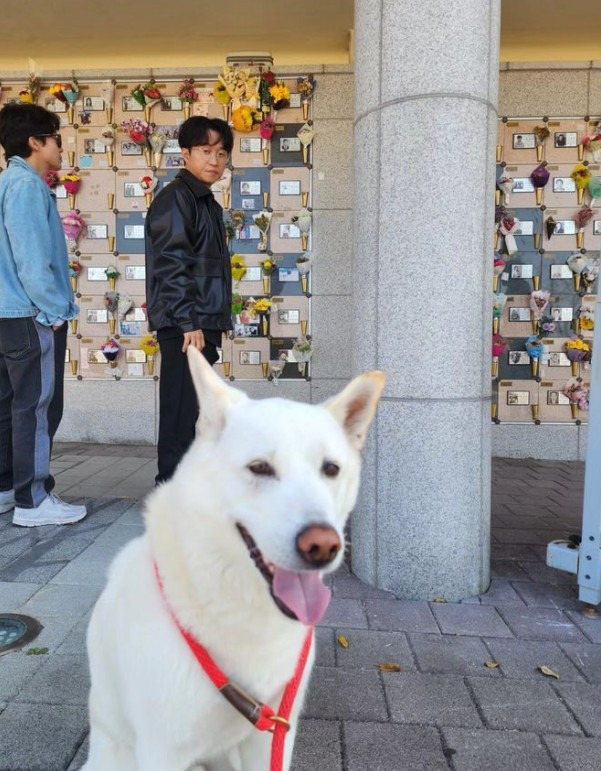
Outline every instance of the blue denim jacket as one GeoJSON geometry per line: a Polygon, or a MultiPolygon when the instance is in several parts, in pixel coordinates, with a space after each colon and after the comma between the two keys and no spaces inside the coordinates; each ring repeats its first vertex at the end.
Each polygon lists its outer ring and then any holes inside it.
{"type": "Polygon", "coordinates": [[[78,316],[79,309],[75,303],[69,275],[69,256],[64,232],[54,196],[41,176],[21,157],[14,156],[9,159],[8,169],[0,175],[0,318],[35,317],[38,322],[47,327],[78,316]]]}

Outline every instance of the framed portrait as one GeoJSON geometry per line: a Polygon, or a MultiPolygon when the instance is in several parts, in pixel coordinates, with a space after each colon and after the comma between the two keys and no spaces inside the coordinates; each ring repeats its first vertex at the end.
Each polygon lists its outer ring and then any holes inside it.
{"type": "Polygon", "coordinates": [[[86,312],[86,320],[88,323],[97,324],[103,323],[104,324],[108,323],[108,311],[105,309],[88,309],[86,312]]]}
{"type": "Polygon", "coordinates": [[[86,272],[87,280],[90,281],[107,281],[106,270],[104,267],[88,267],[86,272]]]}
{"type": "Polygon", "coordinates": [[[548,358],[548,367],[570,367],[571,363],[566,354],[562,352],[550,352],[548,358]]]}
{"type": "Polygon", "coordinates": [[[523,134],[513,134],[512,141],[512,145],[513,149],[534,149],[536,146],[536,136],[532,133],[525,133],[523,134]]]}
{"type": "Polygon", "coordinates": [[[100,141],[93,139],[85,139],[84,142],[84,152],[87,154],[105,154],[106,150],[105,146],[100,141]]]}
{"type": "Polygon", "coordinates": [[[177,96],[163,96],[161,103],[161,111],[181,111],[183,108],[182,100],[177,96]]]}
{"type": "Polygon", "coordinates": [[[87,362],[90,364],[108,364],[108,363],[101,350],[96,350],[88,349],[87,356],[87,362]]]}
{"type": "Polygon", "coordinates": [[[127,337],[133,337],[142,335],[143,332],[141,323],[137,322],[132,322],[120,321],[120,334],[127,337]]]}
{"type": "Polygon", "coordinates": [[[256,240],[260,239],[261,235],[259,228],[255,225],[247,225],[240,229],[239,240],[256,240]]]}
{"type": "Polygon", "coordinates": [[[512,390],[507,392],[507,405],[512,406],[526,406],[530,404],[530,391],[516,391],[512,390]]]}
{"type": "Polygon", "coordinates": [[[593,223],[593,234],[597,235],[601,235],[601,220],[594,220],[593,223]]]}
{"type": "Polygon", "coordinates": [[[239,364],[244,365],[257,365],[261,364],[261,351],[254,351],[240,350],[239,353],[239,364]]]}
{"type": "Polygon", "coordinates": [[[134,266],[130,265],[125,267],[125,280],[145,280],[146,276],[146,270],[145,266],[134,266]]]}
{"type": "Polygon", "coordinates": [[[291,92],[289,101],[290,103],[290,108],[300,108],[301,106],[301,94],[299,93],[292,93],[291,92]]]}
{"type": "Polygon", "coordinates": [[[184,167],[185,163],[184,162],[184,158],[180,155],[168,155],[165,160],[166,168],[175,168],[184,167]]]}
{"type": "MultiPolygon", "coordinates": [[[[93,240],[98,239],[108,239],[108,225],[100,224],[88,224],[86,228],[86,235],[87,239],[93,240]]],[[[105,278],[106,281],[106,275],[105,278]]]]}
{"type": "Polygon", "coordinates": [[[125,317],[125,321],[132,322],[142,322],[146,320],[146,315],[144,309],[140,308],[134,308],[126,313],[125,317]]]}
{"type": "Polygon", "coordinates": [[[262,139],[259,137],[241,137],[240,140],[240,153],[260,153],[262,150],[262,139]]]}
{"type": "Polygon", "coordinates": [[[282,239],[299,239],[301,235],[300,229],[295,224],[289,223],[283,223],[279,225],[279,237],[282,239]]]}
{"type": "Polygon", "coordinates": [[[547,405],[552,406],[569,405],[570,401],[568,397],[561,391],[555,390],[551,390],[547,392],[547,405]]]}
{"type": "Polygon", "coordinates": [[[163,154],[181,154],[181,148],[179,142],[177,138],[167,138],[165,144],[163,148],[163,154]]]}
{"type": "Polygon", "coordinates": [[[515,231],[515,235],[530,236],[534,235],[534,221],[521,221],[519,226],[517,230],[515,231]]]}
{"type": "Polygon", "coordinates": [[[234,324],[234,337],[259,337],[259,324],[244,325],[246,324],[234,324]]]}
{"type": "Polygon", "coordinates": [[[63,185],[58,185],[53,191],[57,199],[66,199],[68,196],[66,189],[63,185]]]}
{"type": "Polygon", "coordinates": [[[512,279],[531,279],[533,276],[533,264],[515,264],[511,266],[511,271],[510,275],[512,279]]]}
{"type": "Polygon", "coordinates": [[[241,201],[241,208],[244,210],[254,210],[255,206],[255,199],[253,198],[243,198],[241,201]]]}
{"type": "Polygon", "coordinates": [[[300,139],[297,137],[281,137],[279,140],[279,146],[280,152],[300,152],[301,148],[300,139]]]}
{"type": "Polygon", "coordinates": [[[550,278],[553,280],[567,279],[571,279],[573,275],[571,269],[566,265],[550,265],[550,278]]]}
{"type": "Polygon", "coordinates": [[[261,281],[262,277],[262,270],[260,266],[252,266],[248,267],[245,275],[242,279],[243,282],[254,281],[254,282],[261,281]]]}
{"type": "Polygon", "coordinates": [[[145,363],[147,359],[146,354],[142,350],[134,349],[129,349],[125,351],[126,355],[126,363],[145,363]]]}
{"type": "Polygon", "coordinates": [[[514,184],[513,193],[519,194],[520,193],[534,193],[534,186],[529,178],[514,178],[514,184]]]}
{"type": "Polygon", "coordinates": [[[123,237],[128,240],[144,240],[144,225],[125,225],[123,237]]]}
{"type": "Polygon", "coordinates": [[[576,235],[576,225],[575,221],[571,220],[562,220],[558,221],[554,229],[554,235],[576,235]]]}
{"type": "Polygon", "coordinates": [[[85,96],[82,101],[82,106],[85,111],[93,112],[94,111],[101,111],[105,109],[105,103],[103,98],[101,97],[85,96]]]}
{"type": "Polygon", "coordinates": [[[256,196],[261,195],[261,182],[258,180],[244,180],[240,182],[240,196],[256,196]]]}
{"type": "Polygon", "coordinates": [[[522,307],[510,307],[508,317],[510,322],[527,322],[531,320],[531,309],[522,307]]]}
{"type": "Polygon", "coordinates": [[[44,107],[49,111],[56,113],[65,113],[67,110],[67,105],[60,101],[60,100],[53,97],[49,97],[45,99],[44,107]]]}
{"type": "Polygon", "coordinates": [[[574,180],[569,177],[553,177],[553,192],[558,193],[572,193],[576,192],[576,184],[574,180]]]}
{"type": "Polygon", "coordinates": [[[278,312],[278,323],[283,325],[284,324],[300,324],[300,311],[295,309],[279,309],[278,312]]]}
{"type": "Polygon", "coordinates": [[[144,197],[145,193],[140,183],[134,182],[124,182],[124,195],[126,198],[135,197],[144,197]]]}
{"type": "Polygon", "coordinates": [[[143,106],[136,101],[133,96],[129,95],[124,95],[122,98],[122,112],[143,112],[143,106]]]}
{"type": "Polygon", "coordinates": [[[134,156],[143,154],[143,148],[133,142],[129,141],[123,141],[121,144],[121,154],[124,156],[134,156]]]}
{"type": "Polygon", "coordinates": [[[279,196],[301,196],[301,180],[279,180],[279,196]]]}
{"type": "Polygon", "coordinates": [[[573,319],[573,307],[552,307],[550,314],[552,321],[559,322],[571,322],[573,319]]]}
{"type": "Polygon", "coordinates": [[[527,351],[519,350],[510,351],[508,355],[508,363],[513,366],[520,365],[529,365],[530,361],[530,358],[527,351]]]}
{"type": "Polygon", "coordinates": [[[279,281],[283,283],[288,282],[298,282],[300,279],[299,271],[295,268],[278,268],[278,277],[279,281]]]}
{"type": "Polygon", "coordinates": [[[554,132],[554,147],[559,148],[576,148],[578,145],[578,136],[576,132],[554,132]]]}

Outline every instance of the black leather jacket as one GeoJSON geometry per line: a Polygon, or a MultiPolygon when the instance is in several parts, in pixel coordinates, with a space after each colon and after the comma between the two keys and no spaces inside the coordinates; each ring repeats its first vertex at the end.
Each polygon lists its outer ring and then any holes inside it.
{"type": "Polygon", "coordinates": [[[186,170],[181,170],[173,181],[158,194],[148,210],[145,226],[146,275],[146,293],[149,327],[152,331],[171,327],[182,333],[199,329],[228,330],[232,327],[231,316],[232,275],[221,208],[208,187],[186,170]]]}

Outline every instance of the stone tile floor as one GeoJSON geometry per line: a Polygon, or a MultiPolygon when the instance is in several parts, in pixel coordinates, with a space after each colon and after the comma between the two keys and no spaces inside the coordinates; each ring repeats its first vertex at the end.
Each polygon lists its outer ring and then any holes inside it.
{"type": "MultiPolygon", "coordinates": [[[[390,771],[448,769],[459,771],[539,770],[586,771],[601,768],[601,621],[584,618],[574,577],[545,567],[546,542],[579,530],[583,479],[583,464],[496,459],[493,463],[492,585],[487,593],[455,605],[406,601],[364,585],[344,567],[333,580],[334,599],[318,635],[318,658],[296,748],[293,771],[390,771]],[[402,672],[381,673],[377,665],[390,662],[400,665],[402,672]],[[558,680],[544,676],[538,668],[545,665],[559,674],[558,680]],[[340,635],[348,639],[348,649],[338,642],[340,635]],[[490,660],[500,665],[492,670],[484,665],[490,660]]],[[[8,654],[0,658],[0,771],[72,771],[80,767],[86,755],[88,677],[84,641],[90,611],[103,583],[106,569],[117,549],[142,531],[141,498],[151,488],[155,470],[155,448],[81,445],[58,445],[53,464],[59,492],[74,501],[86,501],[91,513],[85,521],[69,528],[49,527],[27,530],[12,527],[9,515],[0,516],[0,611],[29,613],[43,622],[44,630],[32,646],[49,648],[47,655],[8,654]]]]}

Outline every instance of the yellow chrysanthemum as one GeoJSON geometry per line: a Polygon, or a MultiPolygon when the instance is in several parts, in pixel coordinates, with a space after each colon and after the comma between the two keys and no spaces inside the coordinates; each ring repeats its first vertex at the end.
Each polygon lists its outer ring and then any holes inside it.
{"type": "Polygon", "coordinates": [[[248,106],[243,106],[233,111],[232,116],[232,120],[235,130],[244,133],[252,131],[254,121],[253,116],[253,112],[248,106]]]}
{"type": "Polygon", "coordinates": [[[226,88],[222,83],[218,83],[214,89],[214,94],[216,99],[220,104],[227,105],[231,102],[231,97],[226,88]]]}
{"type": "Polygon", "coordinates": [[[147,356],[151,357],[157,354],[159,350],[159,343],[152,335],[148,335],[143,338],[140,342],[139,347],[147,356]]]}

